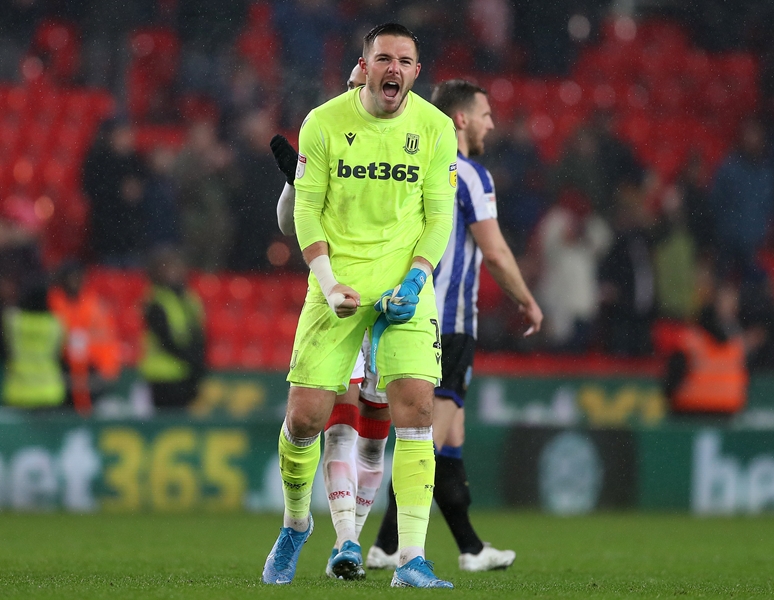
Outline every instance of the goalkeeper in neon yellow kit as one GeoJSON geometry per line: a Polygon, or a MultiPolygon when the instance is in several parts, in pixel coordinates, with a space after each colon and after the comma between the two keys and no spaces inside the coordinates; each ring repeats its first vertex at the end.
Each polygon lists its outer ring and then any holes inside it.
{"type": "Polygon", "coordinates": [[[397,503],[400,557],[391,585],[414,587],[454,587],[435,576],[423,554],[434,480],[434,459],[432,441],[432,409],[434,388],[440,376],[440,340],[431,273],[446,248],[451,228],[456,176],[456,136],[450,119],[409,90],[420,70],[417,41],[411,32],[396,23],[375,27],[365,38],[361,64],[368,78],[365,87],[343,94],[312,111],[301,128],[296,179],[295,225],[300,245],[311,270],[309,292],[299,320],[288,379],[291,383],[287,411],[279,442],[280,465],[285,503],[284,525],[264,567],[263,582],[277,584],[292,582],[301,548],[314,527],[309,511],[313,478],[319,461],[319,435],[331,411],[336,394],[346,389],[363,335],[382,311],[391,324],[383,334],[377,357],[381,383],[386,389],[397,437],[392,472],[397,503]]]}

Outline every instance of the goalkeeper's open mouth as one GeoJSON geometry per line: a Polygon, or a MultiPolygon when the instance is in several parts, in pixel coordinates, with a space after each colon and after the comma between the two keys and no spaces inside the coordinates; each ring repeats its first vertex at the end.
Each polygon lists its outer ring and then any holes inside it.
{"type": "Polygon", "coordinates": [[[382,89],[383,94],[390,100],[394,100],[399,97],[400,89],[400,84],[396,82],[392,81],[388,81],[383,84],[382,89]]]}

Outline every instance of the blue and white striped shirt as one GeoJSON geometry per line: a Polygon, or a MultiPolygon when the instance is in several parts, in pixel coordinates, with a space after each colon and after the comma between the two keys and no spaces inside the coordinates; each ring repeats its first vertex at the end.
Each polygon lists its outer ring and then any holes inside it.
{"type": "Polygon", "coordinates": [[[463,333],[477,337],[477,303],[480,268],[483,256],[468,227],[471,223],[498,218],[493,180],[487,169],[458,153],[458,180],[452,232],[449,243],[440,262],[434,272],[434,283],[441,334],[463,333]]]}

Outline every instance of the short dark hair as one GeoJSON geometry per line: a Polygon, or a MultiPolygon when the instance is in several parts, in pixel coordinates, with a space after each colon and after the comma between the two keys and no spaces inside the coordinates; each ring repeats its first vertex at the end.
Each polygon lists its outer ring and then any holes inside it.
{"type": "Polygon", "coordinates": [[[450,117],[459,110],[466,110],[474,103],[476,93],[488,95],[487,91],[483,88],[466,80],[458,79],[444,81],[437,85],[432,92],[431,101],[436,107],[450,117]]]}
{"type": "Polygon", "coordinates": [[[385,23],[374,27],[364,36],[363,43],[363,57],[365,57],[372,46],[376,38],[381,35],[389,35],[408,38],[412,40],[415,46],[417,57],[419,59],[420,47],[419,40],[411,30],[400,24],[394,23],[385,23]]]}

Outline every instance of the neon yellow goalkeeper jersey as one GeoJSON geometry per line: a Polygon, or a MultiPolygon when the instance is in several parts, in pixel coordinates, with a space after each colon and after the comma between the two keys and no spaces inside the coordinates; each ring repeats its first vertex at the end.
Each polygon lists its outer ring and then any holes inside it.
{"type": "MultiPolygon", "coordinates": [[[[358,88],[334,98],[311,112],[302,126],[299,138],[299,160],[295,179],[296,199],[294,214],[298,239],[302,250],[316,241],[327,241],[333,273],[337,280],[360,293],[362,306],[376,301],[385,290],[399,284],[409,268],[414,256],[421,256],[436,265],[445,250],[451,229],[456,180],[457,139],[452,121],[434,106],[410,91],[405,109],[397,118],[380,120],[364,110],[358,88]]],[[[316,278],[310,274],[310,300],[324,300],[316,278]]]]}

